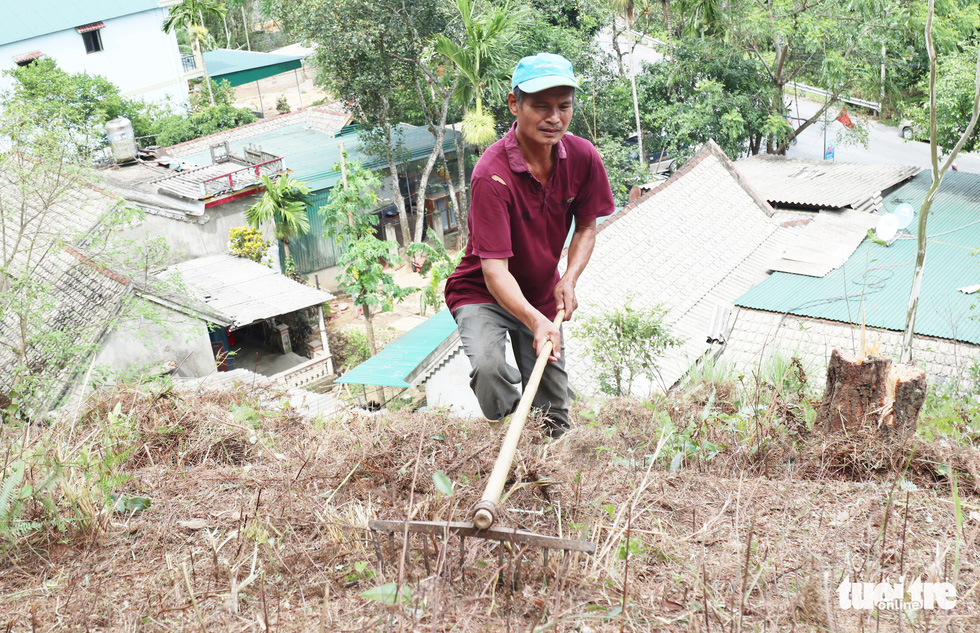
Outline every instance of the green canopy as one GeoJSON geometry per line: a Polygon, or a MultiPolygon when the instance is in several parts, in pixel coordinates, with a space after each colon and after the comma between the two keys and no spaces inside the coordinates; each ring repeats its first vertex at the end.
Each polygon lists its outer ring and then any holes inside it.
{"type": "Polygon", "coordinates": [[[226,80],[234,87],[260,80],[272,76],[300,68],[302,64],[302,57],[236,50],[219,49],[203,53],[204,62],[211,80],[217,81],[226,80]]]}

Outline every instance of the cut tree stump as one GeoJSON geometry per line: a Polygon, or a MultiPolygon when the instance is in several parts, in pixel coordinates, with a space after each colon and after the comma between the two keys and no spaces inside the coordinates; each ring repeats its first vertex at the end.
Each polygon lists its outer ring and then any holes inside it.
{"type": "Polygon", "coordinates": [[[874,356],[863,358],[852,358],[834,349],[828,366],[826,389],[816,418],[815,429],[828,433],[899,435],[913,434],[916,428],[917,419],[926,395],[925,373],[919,368],[893,363],[890,359],[874,356]]]}

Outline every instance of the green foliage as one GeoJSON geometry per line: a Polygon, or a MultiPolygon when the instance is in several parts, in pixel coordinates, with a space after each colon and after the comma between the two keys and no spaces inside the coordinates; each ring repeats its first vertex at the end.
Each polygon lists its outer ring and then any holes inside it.
{"type": "Polygon", "coordinates": [[[344,373],[370,358],[371,354],[366,334],[358,330],[346,330],[332,333],[328,340],[338,373],[344,373]]]}
{"type": "MultiPolygon", "coordinates": [[[[768,105],[771,89],[767,86],[762,66],[754,60],[733,54],[731,50],[709,41],[686,40],[676,43],[673,63],[666,60],[645,67],[645,71],[638,79],[643,127],[651,134],[650,152],[655,153],[664,147],[671,156],[686,158],[709,139],[714,139],[728,155],[735,158],[746,153],[771,131],[766,127],[770,120],[768,105]]],[[[785,138],[789,131],[784,115],[773,115],[779,126],[780,138],[785,138]]],[[[626,116],[626,102],[620,105],[621,116],[626,116]]]]}
{"type": "Polygon", "coordinates": [[[266,256],[271,243],[264,239],[261,232],[257,228],[247,227],[231,227],[229,234],[229,248],[234,255],[257,262],[261,263],[266,256]]]}
{"type": "Polygon", "coordinates": [[[392,241],[382,241],[371,235],[366,235],[351,244],[338,262],[342,270],[337,279],[341,290],[349,294],[355,304],[373,312],[384,312],[392,310],[395,304],[415,289],[397,286],[391,273],[386,271],[386,265],[398,262],[398,245],[392,241]]]}
{"type": "Polygon", "coordinates": [[[377,215],[371,212],[378,206],[377,190],[381,187],[381,181],[375,173],[366,169],[357,161],[348,161],[346,153],[343,154],[343,164],[335,165],[334,170],[339,172],[345,169],[347,174],[347,185],[332,187],[326,205],[320,207],[319,212],[324,221],[326,237],[337,240],[341,244],[348,244],[366,235],[373,235],[379,220],[377,215]]]}
{"type": "Polygon", "coordinates": [[[2,72],[14,80],[10,89],[1,100],[5,116],[18,116],[13,112],[19,109],[30,112],[30,125],[43,134],[58,131],[71,132],[63,138],[81,151],[105,144],[105,122],[123,115],[131,121],[136,138],[151,135],[155,132],[155,120],[165,112],[164,106],[123,98],[120,94],[119,88],[103,77],[84,73],[69,73],[57,67],[54,59],[43,57],[23,67],[18,67],[2,72]]]}
{"type": "Polygon", "coordinates": [[[310,226],[305,198],[310,192],[309,187],[303,182],[284,174],[273,180],[264,174],[261,178],[264,191],[260,200],[245,211],[244,216],[250,227],[257,229],[262,225],[270,222],[274,223],[274,235],[288,247],[291,238],[304,236],[309,230],[310,226]]]}
{"type": "Polygon", "coordinates": [[[227,105],[218,105],[187,114],[165,116],[158,121],[157,126],[159,130],[157,138],[157,145],[167,146],[206,136],[220,131],[241,126],[256,121],[255,116],[247,108],[237,108],[227,105]]]}
{"type": "Polygon", "coordinates": [[[285,95],[281,95],[276,102],[275,108],[279,114],[285,114],[290,112],[290,107],[287,99],[285,95]]]}
{"type": "MultiPolygon", "coordinates": [[[[965,130],[972,115],[975,87],[978,48],[974,45],[962,51],[956,51],[938,58],[936,83],[937,127],[937,144],[948,152],[953,148],[965,130]]],[[[908,114],[918,129],[928,130],[930,126],[929,103],[927,99],[910,107],[908,114]]],[[[975,130],[973,134],[960,151],[975,151],[978,147],[978,136],[979,132],[975,130]]],[[[922,93],[929,94],[928,77],[924,77],[917,87],[922,93]]]]}
{"type": "Polygon", "coordinates": [[[592,361],[603,392],[610,395],[631,396],[635,379],[642,376],[652,383],[658,379],[659,357],[668,349],[680,344],[681,340],[670,333],[670,326],[666,323],[667,309],[660,305],[645,309],[632,308],[632,297],[627,296],[623,306],[603,315],[586,317],[572,333],[583,341],[592,361]]]}
{"type": "Polygon", "coordinates": [[[228,80],[222,79],[218,81],[209,78],[205,79],[198,80],[199,89],[191,93],[189,99],[192,112],[199,112],[207,109],[211,107],[206,86],[210,83],[211,91],[216,106],[224,106],[233,107],[235,98],[235,89],[228,80]]]}
{"type": "Polygon", "coordinates": [[[441,284],[453,273],[460,262],[464,253],[459,250],[454,256],[448,253],[443,243],[439,241],[434,232],[430,228],[428,234],[431,245],[424,242],[415,242],[409,245],[406,250],[407,255],[414,258],[421,257],[425,259],[420,271],[422,275],[429,274],[429,282],[420,295],[420,312],[424,317],[429,307],[435,308],[443,303],[443,298],[440,289],[441,284]]]}
{"type": "Polygon", "coordinates": [[[642,168],[639,161],[635,155],[635,149],[628,146],[610,137],[602,137],[596,145],[607,173],[616,206],[624,206],[628,203],[630,189],[635,185],[645,184],[649,179],[649,172],[642,168]]]}

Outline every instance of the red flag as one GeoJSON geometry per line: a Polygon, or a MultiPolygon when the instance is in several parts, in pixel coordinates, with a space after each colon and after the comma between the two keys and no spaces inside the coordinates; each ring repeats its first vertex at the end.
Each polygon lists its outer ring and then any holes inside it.
{"type": "Polygon", "coordinates": [[[839,122],[846,128],[850,130],[853,129],[854,126],[847,112],[846,108],[845,106],[835,120],[839,122]]]}

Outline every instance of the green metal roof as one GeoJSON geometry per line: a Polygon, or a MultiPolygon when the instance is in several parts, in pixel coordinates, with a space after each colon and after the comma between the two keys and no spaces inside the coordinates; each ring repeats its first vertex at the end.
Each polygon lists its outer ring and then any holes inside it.
{"type": "MultiPolygon", "coordinates": [[[[241,155],[245,146],[252,145],[260,147],[264,150],[284,157],[286,167],[293,171],[292,177],[306,182],[313,192],[332,188],[342,175],[334,169],[341,159],[340,145],[343,144],[350,159],[360,161],[365,168],[372,170],[385,170],[389,166],[384,158],[365,153],[358,135],[354,134],[338,137],[313,130],[306,123],[297,123],[273,130],[237,139],[229,143],[231,150],[241,155]]],[[[428,156],[434,144],[434,135],[426,128],[399,124],[398,129],[406,151],[399,164],[420,160],[428,156]]],[[[185,159],[200,165],[210,165],[211,159],[209,150],[185,157],[185,159]]],[[[454,151],[453,130],[447,130],[443,148],[447,152],[454,151]]],[[[221,141],[220,133],[216,138],[216,143],[221,141]]]]}
{"type": "Polygon", "coordinates": [[[38,3],[24,2],[13,2],[5,3],[3,20],[0,20],[0,45],[11,43],[65,30],[92,23],[160,8],[157,0],[46,0],[38,3]]]}
{"type": "MultiPolygon", "coordinates": [[[[742,296],[735,304],[743,307],[849,323],[861,323],[861,299],[863,294],[866,325],[901,332],[904,328],[918,240],[905,237],[886,247],[865,240],[842,267],[821,278],[777,272],[742,296]]],[[[980,297],[957,292],[958,288],[980,283],[980,257],[971,256],[980,246],[980,175],[952,172],[947,174],[933,204],[927,226],[928,246],[915,330],[916,334],[980,344],[980,307],[971,310],[971,305],[980,304],[980,297]]],[[[931,181],[931,172],[923,172],[885,197],[885,211],[891,211],[901,202],[909,202],[916,211],[916,216],[908,229],[913,237],[917,234],[918,212],[931,181]]]]}
{"type": "Polygon", "coordinates": [[[300,68],[302,64],[302,56],[281,55],[257,52],[222,49],[203,52],[204,62],[210,76],[214,81],[225,80],[233,86],[238,86],[300,68]]]}
{"type": "Polygon", "coordinates": [[[375,356],[362,363],[336,380],[339,383],[406,388],[410,386],[409,381],[414,375],[428,364],[456,329],[456,324],[449,310],[444,309],[427,320],[388,344],[375,356]]]}

